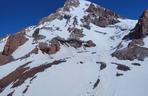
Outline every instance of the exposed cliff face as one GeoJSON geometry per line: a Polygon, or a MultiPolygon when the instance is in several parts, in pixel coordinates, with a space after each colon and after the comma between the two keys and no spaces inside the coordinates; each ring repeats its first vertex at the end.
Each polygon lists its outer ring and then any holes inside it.
{"type": "Polygon", "coordinates": [[[128,45],[126,48],[119,50],[121,49],[119,49],[112,54],[112,56],[114,56],[118,58],[118,59],[125,60],[132,60],[136,59],[143,60],[147,57],[148,57],[148,48],[143,47],[141,47],[145,45],[143,39],[144,41],[145,36],[146,38],[148,34],[148,10],[145,10],[142,15],[138,21],[138,22],[135,27],[130,33],[123,38],[123,39],[132,40],[128,45]]]}
{"type": "Polygon", "coordinates": [[[54,38],[48,43],[50,44],[46,43],[40,43],[39,46],[40,50],[44,53],[49,54],[49,55],[54,54],[60,50],[60,44],[58,40],[54,38]]]}
{"type": "Polygon", "coordinates": [[[25,44],[25,41],[26,43],[28,39],[25,37],[25,30],[22,31],[13,35],[10,35],[8,38],[3,50],[1,54],[0,52],[0,66],[10,62],[13,61],[13,57],[11,55],[18,47],[24,44],[25,44]]]}
{"type": "Polygon", "coordinates": [[[4,55],[1,53],[0,54],[0,66],[1,66],[10,62],[13,61],[13,57],[12,56],[8,56],[4,55]]]}
{"type": "Polygon", "coordinates": [[[122,18],[114,12],[108,9],[106,9],[100,6],[95,5],[92,3],[91,3],[86,11],[89,13],[86,17],[85,17],[87,21],[89,21],[94,24],[101,27],[104,27],[108,25],[114,24],[119,22],[118,18],[122,18]]]}
{"type": "Polygon", "coordinates": [[[71,11],[69,10],[73,7],[78,7],[80,3],[79,0],[66,0],[66,1],[63,8],[65,12],[66,11],[71,11]]]}
{"type": "Polygon", "coordinates": [[[2,54],[8,56],[12,54],[18,47],[22,45],[28,40],[25,36],[25,31],[21,31],[23,32],[16,33],[15,35],[10,35],[5,46],[3,51],[2,54]]]}
{"type": "Polygon", "coordinates": [[[142,61],[146,58],[148,57],[148,48],[136,46],[132,46],[134,47],[128,47],[121,50],[118,50],[113,53],[112,56],[114,56],[121,60],[132,60],[137,59],[142,61]]]}
{"type": "Polygon", "coordinates": [[[148,10],[145,10],[142,15],[138,21],[138,22],[135,27],[128,35],[123,38],[124,39],[140,39],[146,37],[148,34],[148,10]]]}

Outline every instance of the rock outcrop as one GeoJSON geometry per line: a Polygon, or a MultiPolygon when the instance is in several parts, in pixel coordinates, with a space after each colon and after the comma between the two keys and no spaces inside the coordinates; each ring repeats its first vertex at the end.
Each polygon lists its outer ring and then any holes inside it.
{"type": "Polygon", "coordinates": [[[128,47],[121,50],[118,50],[113,53],[112,56],[117,58],[121,60],[132,60],[137,59],[143,61],[147,56],[148,58],[148,48],[137,46],[133,46],[135,47],[128,47]]]}
{"type": "Polygon", "coordinates": [[[83,45],[86,47],[95,47],[96,46],[95,42],[94,44],[92,40],[90,40],[86,42],[87,43],[83,45]]]}
{"type": "Polygon", "coordinates": [[[63,7],[64,11],[70,11],[70,8],[74,7],[78,7],[80,3],[79,0],[66,0],[65,4],[64,5],[64,9],[63,7]]]}
{"type": "Polygon", "coordinates": [[[69,28],[68,30],[71,34],[70,33],[70,38],[77,39],[79,39],[84,36],[83,31],[84,30],[80,29],[73,27],[74,28],[69,28]]]}
{"type": "Polygon", "coordinates": [[[34,39],[35,40],[40,40],[46,38],[45,36],[39,34],[40,30],[41,29],[37,28],[32,35],[32,36],[34,39]]]}
{"type": "Polygon", "coordinates": [[[60,44],[58,40],[56,39],[52,39],[49,43],[51,44],[46,43],[42,42],[44,43],[39,43],[39,47],[42,52],[45,53],[50,54],[48,55],[54,54],[60,50],[60,44]]]}
{"type": "Polygon", "coordinates": [[[11,56],[2,55],[2,53],[0,53],[0,66],[10,62],[13,61],[13,57],[11,56]]]}
{"type": "Polygon", "coordinates": [[[84,21],[87,23],[83,24],[86,26],[87,24],[87,27],[90,22],[96,25],[101,27],[105,27],[109,25],[114,24],[119,22],[118,18],[120,18],[120,16],[116,14],[116,13],[111,11],[111,10],[103,8],[104,7],[97,6],[92,3],[93,4],[90,4],[89,8],[86,10],[89,14],[88,15],[84,17],[84,21]]]}
{"type": "Polygon", "coordinates": [[[54,61],[51,63],[47,64],[43,64],[39,66],[35,67],[31,69],[29,68],[31,67],[25,67],[29,64],[33,62],[28,62],[25,64],[24,64],[16,69],[16,70],[9,74],[5,77],[1,79],[0,80],[0,93],[9,85],[12,83],[13,86],[10,88],[14,88],[19,86],[23,84],[27,79],[31,78],[30,82],[35,78],[34,76],[38,73],[43,72],[47,69],[53,66],[53,65],[57,65],[63,62],[67,62],[64,60],[56,60],[58,61],[54,61]]]}
{"type": "Polygon", "coordinates": [[[148,34],[148,9],[144,11],[142,15],[138,21],[138,22],[133,30],[127,35],[122,39],[140,39],[146,37],[148,34]]]}
{"type": "Polygon", "coordinates": [[[144,44],[143,40],[146,36],[147,38],[148,32],[148,10],[145,10],[143,14],[140,18],[134,29],[127,35],[123,38],[124,41],[124,39],[128,40],[132,40],[128,45],[126,48],[121,49],[117,49],[112,55],[112,56],[117,58],[121,60],[135,60],[133,59],[144,60],[147,56],[148,58],[148,48],[144,47],[143,48],[144,44]]]}
{"type": "Polygon", "coordinates": [[[13,35],[9,36],[7,40],[6,45],[5,45],[2,53],[0,53],[0,66],[10,62],[13,61],[13,57],[11,55],[18,47],[22,45],[28,40],[25,36],[25,30],[24,30],[20,32],[15,34],[16,35],[13,35]]]}
{"type": "Polygon", "coordinates": [[[18,47],[22,45],[28,40],[25,36],[25,31],[24,31],[17,33],[14,35],[9,36],[9,37],[2,53],[2,54],[8,56],[12,54],[18,47]]]}

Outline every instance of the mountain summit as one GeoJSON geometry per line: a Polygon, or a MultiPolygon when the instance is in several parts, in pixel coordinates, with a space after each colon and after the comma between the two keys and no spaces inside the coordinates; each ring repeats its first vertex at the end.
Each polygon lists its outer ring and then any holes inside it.
{"type": "Polygon", "coordinates": [[[146,10],[143,14],[138,21],[124,18],[112,11],[108,9],[102,7],[96,4],[83,0],[66,0],[64,6],[48,16],[41,19],[37,25],[26,28],[15,34],[2,39],[0,42],[0,96],[69,96],[147,96],[148,94],[146,90],[148,88],[147,84],[148,52],[148,39],[147,35],[148,31],[148,11],[146,10]]]}

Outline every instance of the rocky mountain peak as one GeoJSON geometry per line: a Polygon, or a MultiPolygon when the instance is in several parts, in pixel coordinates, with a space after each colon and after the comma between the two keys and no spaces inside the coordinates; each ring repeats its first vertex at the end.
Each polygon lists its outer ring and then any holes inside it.
{"type": "Polygon", "coordinates": [[[87,12],[90,12],[98,14],[100,16],[106,15],[109,16],[114,16],[114,18],[120,18],[120,16],[114,12],[108,9],[102,7],[98,5],[96,5],[93,3],[92,2],[87,10],[87,12]]]}

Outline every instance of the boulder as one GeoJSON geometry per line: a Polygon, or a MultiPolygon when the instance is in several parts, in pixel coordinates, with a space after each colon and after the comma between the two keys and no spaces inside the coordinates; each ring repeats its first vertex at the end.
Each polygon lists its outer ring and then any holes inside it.
{"type": "Polygon", "coordinates": [[[84,30],[80,29],[74,27],[72,28],[68,28],[68,31],[71,32],[70,37],[71,38],[75,39],[79,39],[84,36],[83,31],[84,30]]]}
{"type": "Polygon", "coordinates": [[[73,39],[71,38],[67,40],[67,43],[72,47],[76,48],[80,48],[82,45],[83,43],[84,42],[78,39],[73,39]]]}
{"type": "Polygon", "coordinates": [[[86,42],[87,43],[83,45],[86,47],[95,47],[96,46],[95,42],[94,44],[92,40],[90,40],[86,42]]]}
{"type": "Polygon", "coordinates": [[[34,39],[35,40],[40,40],[46,38],[45,36],[39,34],[40,30],[40,28],[37,28],[32,35],[32,36],[34,39]]]}
{"type": "Polygon", "coordinates": [[[39,47],[42,52],[50,55],[53,54],[54,54],[60,50],[60,44],[58,40],[56,39],[52,39],[50,42],[50,44],[46,43],[39,43],[39,47]]]}

